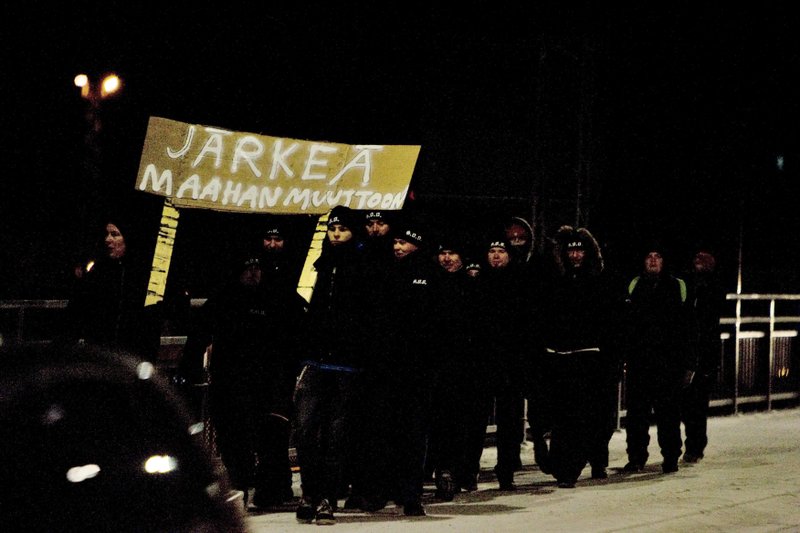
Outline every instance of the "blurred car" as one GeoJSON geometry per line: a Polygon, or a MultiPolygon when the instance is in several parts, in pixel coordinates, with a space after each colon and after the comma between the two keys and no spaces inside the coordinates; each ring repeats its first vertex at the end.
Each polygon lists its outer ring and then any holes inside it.
{"type": "Polygon", "coordinates": [[[211,456],[204,444],[202,424],[193,419],[183,400],[152,364],[127,354],[89,347],[0,347],[0,476],[5,486],[0,497],[0,531],[230,532],[246,531],[241,492],[232,491],[224,467],[211,456]]]}

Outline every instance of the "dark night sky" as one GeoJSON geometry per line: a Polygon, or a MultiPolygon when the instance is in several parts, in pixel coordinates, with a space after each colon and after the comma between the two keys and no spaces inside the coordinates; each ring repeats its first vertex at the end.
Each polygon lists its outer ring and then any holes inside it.
{"type": "MultiPolygon", "coordinates": [[[[84,232],[80,219],[88,204],[83,162],[84,105],[71,81],[77,72],[118,71],[126,85],[121,97],[103,106],[101,197],[141,208],[142,220],[157,221],[160,198],[139,196],[132,188],[149,116],[271,135],[348,143],[419,144],[423,147],[412,183],[420,204],[476,220],[498,211],[530,217],[532,192],[538,192],[542,232],[575,221],[577,180],[582,180],[584,222],[604,244],[621,269],[630,268],[630,253],[649,237],[663,237],[680,253],[701,241],[720,250],[732,292],[741,212],[745,212],[745,291],[800,291],[797,198],[798,112],[796,79],[800,79],[800,34],[797,15],[761,2],[683,8],[680,2],[643,3],[637,7],[571,8],[483,1],[459,3],[458,9],[401,3],[287,3],[270,9],[234,2],[181,9],[165,2],[146,8],[111,2],[80,11],[73,6],[52,8],[36,2],[2,15],[0,41],[4,109],[2,135],[4,176],[0,182],[2,297],[46,297],[59,294],[84,232]]],[[[182,232],[178,238],[218,246],[241,220],[190,213],[182,229],[212,224],[200,236],[182,232]]]]}

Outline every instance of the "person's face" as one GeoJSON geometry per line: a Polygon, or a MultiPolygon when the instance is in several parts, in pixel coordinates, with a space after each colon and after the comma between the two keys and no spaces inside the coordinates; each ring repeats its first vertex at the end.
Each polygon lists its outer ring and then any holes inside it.
{"type": "Polygon", "coordinates": [[[584,260],[585,256],[585,252],[583,249],[573,248],[574,249],[569,249],[567,253],[569,261],[573,268],[579,268],[582,264],[584,260]]]}
{"type": "Polygon", "coordinates": [[[265,251],[276,252],[283,250],[284,246],[284,238],[279,235],[268,235],[263,238],[263,248],[265,251]]]}
{"type": "Polygon", "coordinates": [[[351,240],[353,236],[352,230],[348,227],[340,224],[333,224],[328,227],[327,234],[328,239],[331,245],[337,246],[351,240]]]}
{"type": "Polygon", "coordinates": [[[715,266],[715,261],[714,257],[710,253],[704,252],[698,252],[695,256],[693,260],[693,265],[696,272],[710,272],[714,270],[715,266]]]}
{"type": "Polygon", "coordinates": [[[261,279],[262,271],[259,265],[251,265],[246,268],[243,271],[240,275],[239,280],[242,285],[250,287],[256,286],[260,283],[261,279]]]}
{"type": "Polygon", "coordinates": [[[663,268],[663,259],[662,255],[658,252],[650,252],[645,259],[645,269],[646,273],[655,275],[660,274],[663,268]]]}
{"type": "Polygon", "coordinates": [[[403,240],[405,239],[395,238],[393,244],[393,252],[396,259],[400,259],[404,258],[413,253],[418,249],[417,245],[409,241],[403,240]]]}
{"type": "Polygon", "coordinates": [[[106,225],[106,235],[104,241],[108,256],[113,259],[120,259],[126,254],[126,242],[121,232],[116,225],[110,223],[106,225]]]}
{"type": "Polygon", "coordinates": [[[508,243],[516,248],[526,247],[530,239],[527,230],[522,226],[518,224],[513,224],[505,230],[505,235],[508,243]]]}
{"type": "Polygon", "coordinates": [[[510,256],[508,252],[505,248],[499,247],[493,247],[489,249],[487,256],[487,261],[490,267],[495,268],[501,268],[505,267],[509,264],[510,260],[510,256]]]}
{"type": "Polygon", "coordinates": [[[365,227],[368,237],[372,238],[385,236],[390,232],[390,225],[383,220],[379,219],[369,219],[366,224],[365,227]]]}
{"type": "Polygon", "coordinates": [[[444,249],[438,253],[438,261],[441,267],[450,272],[456,272],[462,268],[463,262],[460,254],[456,251],[444,249]]]}

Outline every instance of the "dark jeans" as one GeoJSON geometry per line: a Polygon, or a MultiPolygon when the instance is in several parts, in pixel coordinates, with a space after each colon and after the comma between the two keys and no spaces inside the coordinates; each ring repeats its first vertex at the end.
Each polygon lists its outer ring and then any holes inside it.
{"type": "Polygon", "coordinates": [[[707,421],[709,409],[710,393],[710,377],[698,373],[689,387],[682,392],[682,419],[685,429],[685,452],[702,458],[708,442],[707,431],[707,421]]]}
{"type": "Polygon", "coordinates": [[[521,443],[524,438],[524,397],[522,393],[514,390],[498,393],[495,397],[495,411],[497,450],[497,462],[495,470],[498,476],[506,478],[513,476],[513,472],[519,468],[520,464],[521,443]]]}
{"type": "Polygon", "coordinates": [[[667,384],[660,382],[657,376],[638,376],[628,372],[626,401],[627,413],[625,426],[626,430],[627,453],[629,461],[643,466],[649,457],[648,448],[650,438],[649,433],[651,414],[654,415],[661,454],[665,462],[675,461],[680,457],[682,443],[680,425],[680,388],[678,384],[667,384]]]}
{"type": "Polygon", "coordinates": [[[459,482],[475,478],[480,470],[480,458],[485,442],[486,427],[488,419],[488,395],[477,376],[461,374],[455,371],[442,374],[434,384],[431,396],[426,464],[426,474],[446,470],[454,474],[459,482]],[[452,379],[453,374],[458,377],[452,379]]]}
{"type": "Polygon", "coordinates": [[[578,354],[560,354],[552,356],[553,396],[553,411],[549,461],[553,476],[560,481],[575,482],[588,462],[595,468],[604,468],[608,466],[608,444],[613,433],[613,422],[616,405],[616,387],[609,377],[613,373],[599,352],[578,354]]]}
{"type": "Polygon", "coordinates": [[[454,473],[457,481],[460,485],[467,486],[477,479],[480,472],[480,460],[485,446],[486,436],[486,429],[493,398],[484,390],[478,389],[463,403],[464,413],[462,433],[463,447],[455,464],[454,473]]]}
{"type": "Polygon", "coordinates": [[[257,395],[249,394],[234,386],[223,386],[216,384],[210,387],[210,416],[216,435],[216,445],[234,487],[242,491],[252,487],[281,497],[291,491],[292,477],[288,452],[290,436],[290,424],[288,419],[282,415],[270,412],[270,406],[257,395]]]}
{"type": "Polygon", "coordinates": [[[401,505],[411,502],[420,502],[423,491],[427,433],[429,421],[429,386],[423,379],[407,374],[390,375],[380,373],[370,375],[364,380],[371,401],[360,409],[364,418],[361,444],[362,450],[361,459],[365,465],[362,492],[365,497],[377,500],[392,500],[401,505]]]}
{"type": "Polygon", "coordinates": [[[333,505],[337,501],[342,482],[346,455],[348,421],[347,417],[356,373],[344,371],[323,369],[313,366],[305,366],[295,391],[295,414],[294,436],[300,470],[303,495],[317,502],[323,498],[328,499],[333,505]]]}

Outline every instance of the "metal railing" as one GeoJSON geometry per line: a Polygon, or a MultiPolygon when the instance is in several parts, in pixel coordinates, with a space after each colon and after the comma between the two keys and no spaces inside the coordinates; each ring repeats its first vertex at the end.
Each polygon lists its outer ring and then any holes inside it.
{"type": "Polygon", "coordinates": [[[800,295],[794,294],[728,294],[726,299],[735,301],[735,314],[732,319],[724,318],[720,321],[723,327],[733,325],[734,332],[733,369],[733,391],[731,398],[734,413],[738,412],[741,403],[765,402],[767,410],[771,410],[774,401],[799,398],[798,361],[797,349],[795,341],[800,327],[800,314],[798,310],[800,295]],[[761,309],[759,313],[754,313],[753,306],[766,306],[768,310],[761,309]],[[766,351],[763,345],[762,339],[766,339],[766,351]],[[749,304],[750,309],[742,309],[749,304]],[[782,306],[780,315],[777,309],[782,306]],[[766,372],[762,369],[766,363],[766,372]],[[749,327],[744,331],[743,326],[749,327]],[[784,329],[777,329],[779,325],[784,329]]]}
{"type": "MultiPolygon", "coordinates": [[[[776,402],[800,400],[800,362],[796,340],[800,326],[800,294],[727,294],[727,300],[736,305],[731,315],[720,320],[722,344],[718,373],[711,389],[711,408],[727,408],[736,414],[744,405],[758,405],[770,411],[776,402]]],[[[50,342],[56,329],[61,326],[68,300],[0,300],[0,344],[5,340],[20,343],[37,344],[50,342]]],[[[184,335],[162,335],[161,344],[163,358],[161,362],[166,366],[172,365],[186,339],[184,335]]],[[[620,386],[618,421],[626,415],[623,382],[620,386]]],[[[191,301],[192,308],[200,306],[204,300],[198,299],[191,301]]]]}

